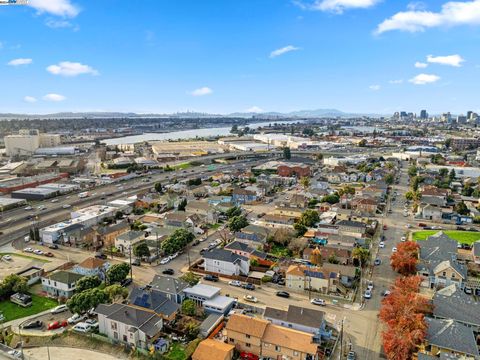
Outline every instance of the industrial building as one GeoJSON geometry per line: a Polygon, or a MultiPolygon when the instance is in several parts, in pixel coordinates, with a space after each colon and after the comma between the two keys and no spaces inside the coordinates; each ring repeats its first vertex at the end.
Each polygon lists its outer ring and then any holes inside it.
{"type": "Polygon", "coordinates": [[[54,189],[50,189],[46,188],[37,187],[35,188],[27,188],[11,192],[11,197],[15,199],[23,199],[33,201],[39,201],[55,197],[58,193],[58,191],[54,189]]]}
{"type": "Polygon", "coordinates": [[[1,196],[0,199],[0,211],[4,211],[12,209],[26,204],[26,201],[23,199],[17,199],[6,197],[1,196]]]}
{"type": "Polygon", "coordinates": [[[24,177],[19,177],[0,182],[0,193],[6,194],[23,189],[35,187],[44,184],[55,182],[68,177],[68,173],[57,173],[43,174],[34,176],[24,177]]]}
{"type": "Polygon", "coordinates": [[[42,148],[56,147],[61,144],[61,136],[57,134],[41,134],[38,129],[21,129],[18,134],[5,136],[4,140],[7,156],[30,156],[34,154],[37,149],[42,148]]]}

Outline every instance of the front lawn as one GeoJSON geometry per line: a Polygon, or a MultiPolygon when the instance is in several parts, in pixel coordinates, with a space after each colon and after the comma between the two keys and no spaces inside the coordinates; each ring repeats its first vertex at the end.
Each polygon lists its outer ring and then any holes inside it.
{"type": "MultiPolygon", "coordinates": [[[[472,244],[480,239],[480,232],[457,231],[455,230],[446,230],[442,232],[458,242],[463,243],[472,244]]],[[[426,230],[420,231],[413,232],[412,237],[414,241],[419,241],[426,240],[426,238],[439,232],[439,230],[426,230]]]]}
{"type": "Polygon", "coordinates": [[[58,301],[44,297],[41,297],[37,295],[31,294],[32,298],[32,306],[25,308],[22,307],[13,303],[9,300],[5,300],[0,303],[0,312],[5,316],[5,321],[9,321],[21,318],[39,313],[52,308],[58,305],[58,301]]]}

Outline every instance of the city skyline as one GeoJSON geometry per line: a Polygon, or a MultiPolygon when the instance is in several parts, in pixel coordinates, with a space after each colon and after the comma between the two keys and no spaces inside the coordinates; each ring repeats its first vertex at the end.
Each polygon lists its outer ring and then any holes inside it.
{"type": "Polygon", "coordinates": [[[286,112],[319,108],[338,109],[345,112],[387,114],[405,110],[418,113],[426,108],[431,115],[449,111],[456,115],[479,110],[475,97],[475,81],[480,71],[480,61],[471,43],[480,36],[480,1],[426,2],[359,0],[273,1],[230,3],[215,1],[202,4],[193,1],[167,2],[142,1],[141,7],[131,2],[115,0],[99,3],[86,0],[31,0],[29,6],[0,6],[0,18],[5,30],[0,37],[0,77],[8,89],[0,101],[0,112],[38,114],[68,111],[113,111],[147,113],[169,113],[191,111],[225,114],[236,112],[286,112]]]}

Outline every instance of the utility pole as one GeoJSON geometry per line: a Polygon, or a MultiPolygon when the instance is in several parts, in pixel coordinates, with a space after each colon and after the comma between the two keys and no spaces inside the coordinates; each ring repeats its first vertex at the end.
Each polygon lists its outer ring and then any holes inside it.
{"type": "Polygon", "coordinates": [[[341,322],[340,337],[340,360],[343,358],[343,332],[344,324],[344,320],[343,318],[341,322]]]}
{"type": "Polygon", "coordinates": [[[160,258],[159,253],[159,242],[158,233],[158,229],[156,229],[156,245],[157,255],[156,253],[157,257],[157,265],[159,265],[160,258]]]}
{"type": "Polygon", "coordinates": [[[133,275],[132,258],[132,247],[130,244],[129,249],[129,257],[130,271],[130,275],[132,282],[133,280],[133,275]]]}

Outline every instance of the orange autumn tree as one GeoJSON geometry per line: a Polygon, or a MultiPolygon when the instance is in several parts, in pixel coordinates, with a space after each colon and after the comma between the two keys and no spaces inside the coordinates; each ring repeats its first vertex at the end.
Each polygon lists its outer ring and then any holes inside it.
{"type": "Polygon", "coordinates": [[[404,276],[412,275],[416,273],[416,268],[418,261],[418,256],[420,247],[416,242],[409,241],[398,244],[397,252],[392,254],[391,259],[391,265],[394,270],[404,276]]]}
{"type": "Polygon", "coordinates": [[[424,319],[425,314],[431,311],[431,307],[427,299],[420,296],[418,292],[421,281],[420,276],[410,276],[397,279],[392,289],[391,294],[382,301],[382,306],[380,312],[380,319],[386,324],[386,330],[382,333],[383,345],[388,360],[407,360],[411,359],[417,348],[424,341],[427,331],[427,325],[424,319]]]}

